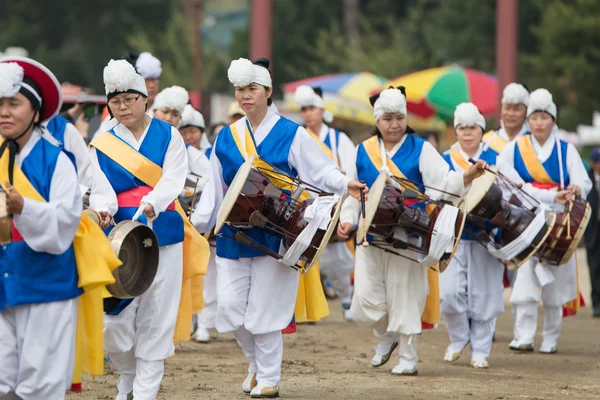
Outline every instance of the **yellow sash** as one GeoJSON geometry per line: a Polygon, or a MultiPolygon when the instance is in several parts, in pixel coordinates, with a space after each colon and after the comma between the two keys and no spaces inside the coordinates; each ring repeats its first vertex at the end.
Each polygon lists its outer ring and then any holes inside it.
{"type": "Polygon", "coordinates": [[[309,134],[317,143],[323,152],[332,160],[334,159],[333,153],[331,149],[322,142],[317,134],[313,132],[310,128],[307,127],[306,129],[309,134]]]}
{"type": "Polygon", "coordinates": [[[451,159],[464,171],[468,170],[470,167],[470,165],[468,161],[464,159],[464,158],[458,149],[454,149],[450,154],[451,159]]]}
{"type": "MultiPolygon", "coordinates": [[[[317,264],[305,275],[300,274],[298,291],[294,316],[296,322],[317,321],[329,315],[329,308],[321,285],[319,264],[317,264]]],[[[281,175],[277,174],[270,175],[269,172],[273,170],[271,166],[260,158],[256,150],[253,138],[246,124],[245,131],[245,151],[240,142],[236,125],[235,123],[230,125],[231,133],[238,148],[244,158],[249,157],[256,154],[254,165],[260,168],[262,173],[269,177],[274,176],[273,183],[282,189],[287,189],[291,188],[291,181],[287,184],[281,180],[281,175]]],[[[301,202],[310,198],[310,195],[305,191],[300,198],[301,202]]]]}
{"type": "MultiPolygon", "coordinates": [[[[438,323],[440,319],[440,304],[439,281],[439,275],[436,267],[428,269],[429,294],[427,296],[425,308],[422,317],[422,321],[433,325],[438,323]]],[[[373,136],[362,143],[369,158],[377,170],[381,170],[383,166],[383,160],[381,152],[381,147],[377,136],[373,136]]],[[[389,157],[386,157],[387,165],[393,175],[402,178],[406,178],[400,170],[392,161],[389,157]]],[[[414,184],[407,182],[402,184],[409,188],[417,193],[422,193],[414,184]]]]}
{"type": "Polygon", "coordinates": [[[578,263],[577,254],[574,254],[576,265],[576,274],[577,290],[577,294],[576,298],[570,301],[563,306],[566,310],[566,316],[576,315],[581,306],[581,297],[582,297],[580,289],[579,280],[579,267],[578,263]]]}
{"type": "MultiPolygon", "coordinates": [[[[73,241],[73,245],[78,274],[78,286],[85,291],[78,299],[78,315],[76,341],[76,360],[80,377],[82,369],[93,376],[102,375],[104,370],[103,345],[103,308],[102,293],[104,286],[115,282],[111,271],[122,264],[113,251],[109,242],[101,229],[88,215],[84,213],[73,241]]],[[[46,201],[36,190],[17,164],[14,164],[14,187],[21,196],[40,202],[46,201]]],[[[0,183],[8,182],[8,152],[6,151],[0,160],[0,183]]]]}
{"type": "Polygon", "coordinates": [[[488,144],[490,148],[491,148],[498,153],[501,153],[508,143],[503,138],[498,135],[497,136],[493,130],[484,134],[482,138],[483,142],[489,143],[488,144]]]}
{"type": "MultiPolygon", "coordinates": [[[[184,222],[183,261],[183,275],[181,296],[174,336],[174,343],[189,340],[190,336],[193,306],[192,299],[202,299],[202,293],[192,293],[192,279],[206,274],[210,252],[208,241],[203,236],[199,234],[187,218],[177,198],[175,204],[176,210],[181,216],[184,222]]],[[[94,139],[90,145],[102,152],[130,173],[150,187],[154,188],[162,177],[162,168],[151,161],[127,144],[108,132],[104,132],[94,139]]],[[[201,290],[202,284],[195,286],[201,290]]]]}
{"type": "Polygon", "coordinates": [[[531,177],[538,183],[548,184],[555,183],[548,174],[539,159],[538,159],[533,146],[531,135],[526,135],[517,140],[518,149],[524,161],[526,167],[531,177]]]}

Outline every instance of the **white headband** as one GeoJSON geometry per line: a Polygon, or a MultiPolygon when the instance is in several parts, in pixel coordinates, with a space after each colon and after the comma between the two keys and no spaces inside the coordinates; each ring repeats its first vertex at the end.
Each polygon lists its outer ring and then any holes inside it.
{"type": "Polygon", "coordinates": [[[149,52],[142,52],[138,57],[136,61],[136,68],[139,74],[145,79],[158,79],[162,72],[161,62],[149,52]]]}
{"type": "Polygon", "coordinates": [[[187,104],[184,109],[179,127],[183,127],[192,126],[197,127],[203,130],[205,129],[205,121],[203,116],[200,112],[196,110],[189,104],[187,104]]]}
{"type": "Polygon", "coordinates": [[[318,108],[325,109],[323,98],[316,93],[313,88],[307,85],[298,86],[294,94],[296,103],[301,107],[313,106],[318,108]]]}
{"type": "Polygon", "coordinates": [[[128,62],[124,60],[110,60],[108,64],[104,69],[103,76],[105,87],[105,92],[107,96],[112,93],[121,92],[126,92],[130,90],[133,90],[146,96],[148,95],[144,78],[136,72],[133,66],[128,62]]]}
{"type": "Polygon", "coordinates": [[[407,107],[406,98],[399,89],[393,88],[382,91],[379,97],[374,104],[374,116],[376,121],[385,113],[400,113],[407,114],[407,107]]]}
{"type": "Polygon", "coordinates": [[[186,89],[179,86],[172,86],[162,90],[157,95],[152,106],[154,110],[166,107],[167,108],[175,110],[183,115],[184,109],[189,102],[189,95],[186,89]]]}
{"type": "Polygon", "coordinates": [[[41,106],[42,102],[42,99],[39,93],[28,84],[23,82],[24,76],[24,70],[18,63],[11,62],[7,63],[0,63],[0,98],[4,98],[13,97],[22,88],[26,89],[29,92],[36,98],[41,106]]]}
{"type": "Polygon", "coordinates": [[[527,117],[531,116],[534,112],[541,111],[546,112],[551,115],[556,119],[557,115],[557,108],[553,100],[552,94],[548,90],[544,89],[537,89],[530,94],[529,99],[529,103],[527,111],[527,117]]]}
{"type": "Polygon", "coordinates": [[[523,85],[513,82],[506,86],[503,92],[502,104],[523,104],[528,107],[529,93],[523,85]]]}
{"type": "Polygon", "coordinates": [[[301,85],[296,88],[295,95],[295,101],[301,108],[311,106],[325,110],[323,116],[323,121],[330,124],[333,120],[333,114],[325,109],[324,99],[315,92],[313,88],[307,85],[301,85]]]}
{"type": "Polygon", "coordinates": [[[263,66],[254,64],[249,60],[241,57],[240,59],[232,61],[228,71],[228,77],[230,82],[236,87],[244,87],[254,83],[267,87],[272,87],[272,80],[268,69],[264,68],[263,66]]]}
{"type": "Polygon", "coordinates": [[[476,106],[472,103],[460,103],[456,108],[454,115],[454,128],[458,127],[459,125],[465,127],[476,126],[480,126],[485,132],[486,124],[485,119],[476,106]]]}

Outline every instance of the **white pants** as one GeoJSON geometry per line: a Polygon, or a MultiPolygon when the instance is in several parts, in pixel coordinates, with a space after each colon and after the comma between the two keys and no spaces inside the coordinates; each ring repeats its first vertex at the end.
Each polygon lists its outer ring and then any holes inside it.
{"type": "Polygon", "coordinates": [[[512,304],[515,317],[514,339],[521,344],[532,344],[537,330],[537,319],[538,305],[542,300],[544,307],[544,321],[543,338],[544,344],[556,347],[562,324],[562,306],[577,297],[576,266],[574,255],[566,264],[556,267],[543,264],[531,259],[518,269],[510,300],[512,304]]]}
{"type": "Polygon", "coordinates": [[[215,249],[211,248],[210,258],[206,275],[204,276],[203,285],[203,292],[204,308],[197,315],[197,323],[199,328],[208,329],[215,328],[215,322],[217,310],[217,276],[215,254],[215,249]]]}
{"type": "Polygon", "coordinates": [[[328,244],[319,260],[320,271],[331,283],[342,303],[350,304],[352,294],[351,275],[354,265],[354,258],[346,242],[333,242],[328,244]]]}
{"type": "Polygon", "coordinates": [[[504,266],[500,260],[490,255],[488,251],[479,243],[471,241],[461,241],[455,254],[447,268],[440,276],[440,292],[441,302],[440,309],[442,314],[451,314],[466,313],[469,319],[487,321],[495,318],[504,312],[503,295],[503,280],[504,266]]]}
{"type": "Polygon", "coordinates": [[[24,400],[35,400],[64,399],[69,378],[72,373],[72,358],[74,350],[77,319],[77,298],[63,301],[28,305],[6,308],[0,312],[0,397],[12,393],[24,400]]]}
{"type": "Polygon", "coordinates": [[[388,320],[386,316],[372,326],[374,334],[379,340],[379,344],[376,352],[383,354],[385,352],[389,349],[394,340],[398,340],[398,351],[399,361],[409,365],[412,367],[416,366],[418,362],[417,349],[417,336],[413,335],[405,335],[387,331],[388,327],[388,320]]]}
{"type": "Polygon", "coordinates": [[[138,297],[117,316],[104,315],[104,329],[105,349],[120,375],[118,386],[120,393],[129,393],[132,389],[137,400],[155,399],[164,371],[164,360],[172,355],[174,351],[173,338],[181,294],[183,252],[182,254],[182,243],[159,248],[159,263],[156,276],[151,286],[143,295],[138,297]]]}
{"type": "MultiPolygon", "coordinates": [[[[351,309],[351,315],[355,322],[372,325],[380,321],[387,321],[387,331],[405,335],[421,334],[421,318],[425,305],[428,291],[427,268],[420,264],[371,246],[367,247],[357,246],[356,257],[354,294],[351,309]]],[[[413,252],[406,252],[412,259],[417,257],[413,252]]]]}
{"type": "Polygon", "coordinates": [[[288,326],[293,316],[298,288],[299,272],[279,262],[273,258],[266,256],[233,260],[216,256],[217,272],[217,306],[216,327],[219,332],[233,332],[239,344],[250,363],[250,372],[257,372],[257,383],[269,386],[279,385],[280,379],[283,345],[281,330],[288,326]]]}
{"type": "Polygon", "coordinates": [[[459,313],[443,314],[449,336],[451,342],[449,348],[452,352],[460,352],[470,341],[472,352],[472,361],[487,361],[491,350],[495,324],[495,318],[490,320],[484,321],[469,319],[467,313],[459,313]]]}
{"type": "Polygon", "coordinates": [[[453,352],[460,352],[470,341],[472,349],[472,360],[477,361],[486,361],[489,356],[491,350],[496,317],[504,311],[503,298],[503,280],[504,266],[501,261],[494,257],[479,243],[472,241],[461,241],[456,253],[445,271],[440,276],[441,313],[445,321],[451,343],[449,349],[453,352]]]}

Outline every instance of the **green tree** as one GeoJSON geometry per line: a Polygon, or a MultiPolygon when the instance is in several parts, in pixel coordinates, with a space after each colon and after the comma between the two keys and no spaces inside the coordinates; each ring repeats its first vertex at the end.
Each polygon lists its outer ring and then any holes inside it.
{"type": "Polygon", "coordinates": [[[568,129],[574,129],[578,123],[590,124],[593,111],[600,110],[600,98],[597,92],[597,85],[600,80],[600,12],[600,2],[593,0],[553,0],[551,1],[536,1],[542,16],[539,24],[531,28],[539,43],[537,52],[524,57],[524,62],[527,69],[527,80],[534,87],[544,87],[551,91],[558,108],[558,121],[561,126],[568,129]]]}

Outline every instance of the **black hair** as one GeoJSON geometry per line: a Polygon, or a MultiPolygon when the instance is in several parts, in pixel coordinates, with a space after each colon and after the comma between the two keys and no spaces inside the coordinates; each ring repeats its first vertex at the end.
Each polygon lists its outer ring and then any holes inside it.
{"type": "MultiPolygon", "coordinates": [[[[251,62],[255,65],[258,65],[264,67],[268,71],[271,78],[272,80],[272,74],[269,68],[270,64],[270,60],[264,57],[262,57],[254,60],[251,62]]],[[[273,102],[271,95],[267,100],[267,106],[271,106],[273,102]]],[[[270,87],[264,86],[262,87],[264,87],[267,92],[269,88],[270,87]]]]}
{"type": "MultiPolygon", "coordinates": [[[[382,138],[381,132],[379,130],[377,126],[375,126],[372,136],[378,136],[378,138],[382,138]]],[[[413,134],[417,132],[409,126],[407,124],[407,127],[405,133],[406,134],[413,134]]]]}
{"type": "MultiPolygon", "coordinates": [[[[44,113],[45,105],[42,99],[41,105],[39,100],[26,88],[22,87],[19,91],[23,96],[27,98],[31,105],[32,110],[37,111],[39,118],[38,122],[34,123],[35,128],[41,126],[41,115],[44,113]]],[[[41,98],[41,90],[39,86],[35,81],[28,77],[24,77],[23,82],[30,86],[41,98]]]]}

